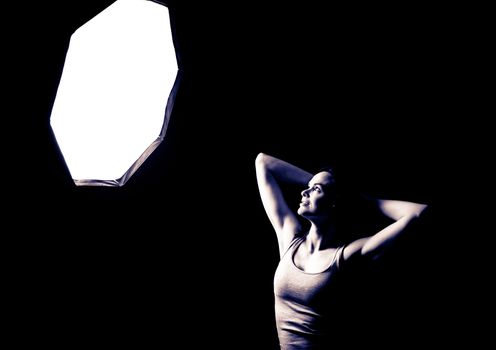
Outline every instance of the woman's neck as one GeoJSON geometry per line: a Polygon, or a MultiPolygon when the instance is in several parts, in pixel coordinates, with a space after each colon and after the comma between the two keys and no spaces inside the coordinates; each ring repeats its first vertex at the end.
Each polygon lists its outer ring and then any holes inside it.
{"type": "Polygon", "coordinates": [[[313,222],[306,238],[310,252],[318,250],[323,250],[328,248],[337,246],[338,242],[337,237],[335,225],[333,223],[329,223],[325,225],[315,225],[313,222]]]}

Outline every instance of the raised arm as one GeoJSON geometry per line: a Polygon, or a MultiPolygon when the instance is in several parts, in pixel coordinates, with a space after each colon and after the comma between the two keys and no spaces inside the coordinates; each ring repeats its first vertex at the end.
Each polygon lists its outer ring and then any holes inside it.
{"type": "Polygon", "coordinates": [[[345,260],[354,257],[358,256],[375,258],[381,255],[406,229],[410,225],[412,221],[419,217],[422,212],[426,209],[427,205],[423,204],[405,201],[394,200],[376,199],[377,208],[385,215],[395,221],[377,233],[369,237],[366,237],[353,242],[346,247],[344,251],[344,256],[345,260]]]}
{"type": "Polygon", "coordinates": [[[306,186],[312,177],[312,174],[302,169],[284,161],[266,154],[260,153],[255,160],[257,181],[262,202],[268,217],[277,235],[281,256],[290,243],[294,236],[300,230],[300,225],[295,212],[287,204],[281,189],[281,184],[284,183],[306,186]]]}

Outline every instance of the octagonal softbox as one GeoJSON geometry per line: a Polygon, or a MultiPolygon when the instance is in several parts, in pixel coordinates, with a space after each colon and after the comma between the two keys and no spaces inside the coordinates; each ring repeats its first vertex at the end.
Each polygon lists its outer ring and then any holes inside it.
{"type": "Polygon", "coordinates": [[[164,139],[180,78],[173,42],[168,8],[156,2],[144,0],[118,0],[74,32],[71,38],[50,119],[52,129],[67,166],[76,185],[107,186],[122,186],[164,139]]]}

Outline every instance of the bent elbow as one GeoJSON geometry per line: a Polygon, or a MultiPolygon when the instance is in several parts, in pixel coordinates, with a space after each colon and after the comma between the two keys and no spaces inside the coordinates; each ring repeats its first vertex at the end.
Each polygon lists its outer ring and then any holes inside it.
{"type": "Polygon", "coordinates": [[[419,204],[417,210],[415,210],[413,214],[416,218],[420,217],[423,212],[428,208],[428,205],[426,204],[419,204]]]}
{"type": "Polygon", "coordinates": [[[260,152],[257,156],[255,160],[255,165],[257,168],[260,167],[265,167],[267,162],[267,155],[264,153],[260,152]]]}
{"type": "Polygon", "coordinates": [[[263,152],[260,152],[256,157],[255,161],[256,163],[263,162],[263,157],[264,159],[265,155],[263,152]]]}

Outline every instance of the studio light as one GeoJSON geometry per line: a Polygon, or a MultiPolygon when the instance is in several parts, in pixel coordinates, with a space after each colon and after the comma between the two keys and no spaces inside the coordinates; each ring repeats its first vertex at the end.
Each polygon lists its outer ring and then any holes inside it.
{"type": "Polygon", "coordinates": [[[168,8],[156,2],[141,0],[118,0],[74,32],[71,38],[50,119],[51,126],[67,166],[76,185],[109,186],[122,186],[164,139],[174,100],[179,84],[179,72],[173,42],[168,8]]]}

